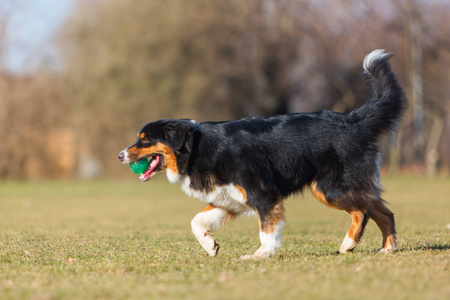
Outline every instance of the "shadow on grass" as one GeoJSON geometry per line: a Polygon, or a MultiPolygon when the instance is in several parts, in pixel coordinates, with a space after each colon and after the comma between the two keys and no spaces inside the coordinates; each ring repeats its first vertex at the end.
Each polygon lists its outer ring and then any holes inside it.
{"type": "MultiPolygon", "coordinates": [[[[357,249],[353,253],[353,251],[346,254],[342,254],[337,251],[327,251],[321,250],[317,251],[311,250],[303,251],[300,253],[296,253],[287,251],[277,254],[278,257],[283,259],[290,258],[297,259],[307,257],[346,257],[350,259],[367,256],[377,255],[384,256],[387,254],[381,254],[378,252],[379,248],[374,248],[373,250],[357,249]]],[[[397,253],[405,253],[416,251],[443,251],[450,250],[450,244],[440,244],[432,244],[422,245],[418,244],[399,248],[397,253]]]]}
{"type": "Polygon", "coordinates": [[[399,252],[418,251],[431,251],[429,250],[435,251],[450,250],[450,243],[443,244],[439,243],[431,243],[423,244],[417,243],[419,244],[412,245],[408,247],[403,247],[399,249],[399,252]]]}

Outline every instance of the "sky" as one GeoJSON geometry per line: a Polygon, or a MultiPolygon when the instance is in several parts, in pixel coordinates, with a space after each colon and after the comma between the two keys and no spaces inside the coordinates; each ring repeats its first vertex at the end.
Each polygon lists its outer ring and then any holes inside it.
{"type": "Polygon", "coordinates": [[[28,73],[38,68],[44,60],[54,66],[58,65],[57,52],[52,42],[60,27],[70,14],[74,7],[76,0],[0,0],[0,22],[2,18],[7,22],[5,37],[5,51],[3,59],[6,70],[13,73],[28,73]]]}
{"type": "MultiPolygon", "coordinates": [[[[56,69],[58,68],[58,54],[52,42],[60,27],[71,13],[77,0],[0,0],[0,27],[3,20],[7,20],[4,57],[0,57],[7,71],[14,73],[29,73],[34,71],[45,62],[46,66],[49,65],[56,69]]],[[[442,1],[445,2],[450,0],[420,0],[423,1],[442,1]]]]}

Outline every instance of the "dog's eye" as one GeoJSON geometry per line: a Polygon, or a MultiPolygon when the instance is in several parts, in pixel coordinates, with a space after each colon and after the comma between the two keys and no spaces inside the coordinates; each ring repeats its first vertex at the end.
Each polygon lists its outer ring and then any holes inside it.
{"type": "Polygon", "coordinates": [[[144,144],[149,144],[150,142],[151,141],[147,138],[143,138],[142,140],[141,138],[141,143],[144,144]]]}

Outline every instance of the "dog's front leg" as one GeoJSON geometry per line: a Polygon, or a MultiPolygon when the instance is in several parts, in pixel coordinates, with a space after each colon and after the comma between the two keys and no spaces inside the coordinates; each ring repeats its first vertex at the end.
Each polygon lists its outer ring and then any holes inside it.
{"type": "Polygon", "coordinates": [[[240,259],[246,260],[249,259],[263,259],[268,258],[275,254],[276,249],[281,246],[281,231],[285,223],[284,220],[284,212],[283,203],[280,201],[274,205],[271,209],[266,212],[258,210],[259,219],[260,225],[260,236],[261,246],[254,254],[241,256],[240,259]]]}
{"type": "Polygon", "coordinates": [[[228,223],[233,216],[233,214],[221,208],[209,204],[201,211],[195,216],[191,222],[192,231],[199,242],[209,255],[215,257],[219,249],[219,245],[215,241],[212,232],[216,231],[222,226],[228,223]]]}

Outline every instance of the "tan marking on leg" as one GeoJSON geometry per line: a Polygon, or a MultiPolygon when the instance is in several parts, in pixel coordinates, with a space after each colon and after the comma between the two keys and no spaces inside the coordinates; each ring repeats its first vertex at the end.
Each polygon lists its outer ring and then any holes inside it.
{"type": "Polygon", "coordinates": [[[387,236],[385,245],[384,246],[380,251],[380,252],[385,254],[392,253],[397,251],[396,242],[396,234],[391,234],[387,236]]]}
{"type": "Polygon", "coordinates": [[[360,239],[364,230],[365,224],[366,226],[367,218],[362,211],[351,211],[350,214],[352,219],[352,223],[348,231],[342,244],[340,249],[340,253],[346,253],[353,250],[356,246],[360,239]]]}
{"type": "Polygon", "coordinates": [[[205,208],[200,211],[201,212],[203,212],[211,210],[217,208],[211,204],[208,204],[205,208]]]}
{"type": "Polygon", "coordinates": [[[241,256],[240,259],[246,260],[249,259],[264,259],[269,257],[275,254],[276,249],[281,246],[281,231],[284,225],[284,208],[283,203],[281,198],[280,200],[265,217],[261,223],[261,219],[259,216],[260,232],[260,236],[261,246],[254,254],[241,256]]]}
{"type": "Polygon", "coordinates": [[[371,217],[379,227],[383,236],[382,249],[378,251],[381,253],[392,253],[397,251],[396,244],[396,235],[394,215],[384,204],[380,202],[375,205],[372,211],[371,217]]]}
{"type": "Polygon", "coordinates": [[[322,203],[329,207],[337,209],[342,209],[338,207],[329,203],[326,198],[325,194],[317,187],[317,182],[313,181],[310,185],[310,188],[312,193],[314,197],[322,203]]]}
{"type": "MultiPolygon", "coordinates": [[[[237,216],[231,212],[227,212],[226,216],[221,220],[220,226],[223,226],[229,223],[229,221],[235,217],[237,216]]],[[[214,209],[219,208],[211,204],[209,204],[204,208],[198,213],[200,213],[210,211],[214,209]]]]}
{"type": "Polygon", "coordinates": [[[354,211],[350,213],[352,219],[352,223],[348,232],[350,238],[351,238],[357,242],[359,242],[362,230],[363,230],[362,225],[362,223],[364,218],[364,214],[360,211],[354,211]]]}
{"type": "Polygon", "coordinates": [[[235,187],[243,196],[245,203],[247,203],[247,194],[245,189],[239,185],[235,185],[235,187]]]}
{"type": "Polygon", "coordinates": [[[261,231],[265,233],[271,233],[275,232],[275,228],[280,222],[284,221],[284,213],[285,211],[282,200],[280,200],[265,217],[264,223],[260,225],[261,231]]]}

